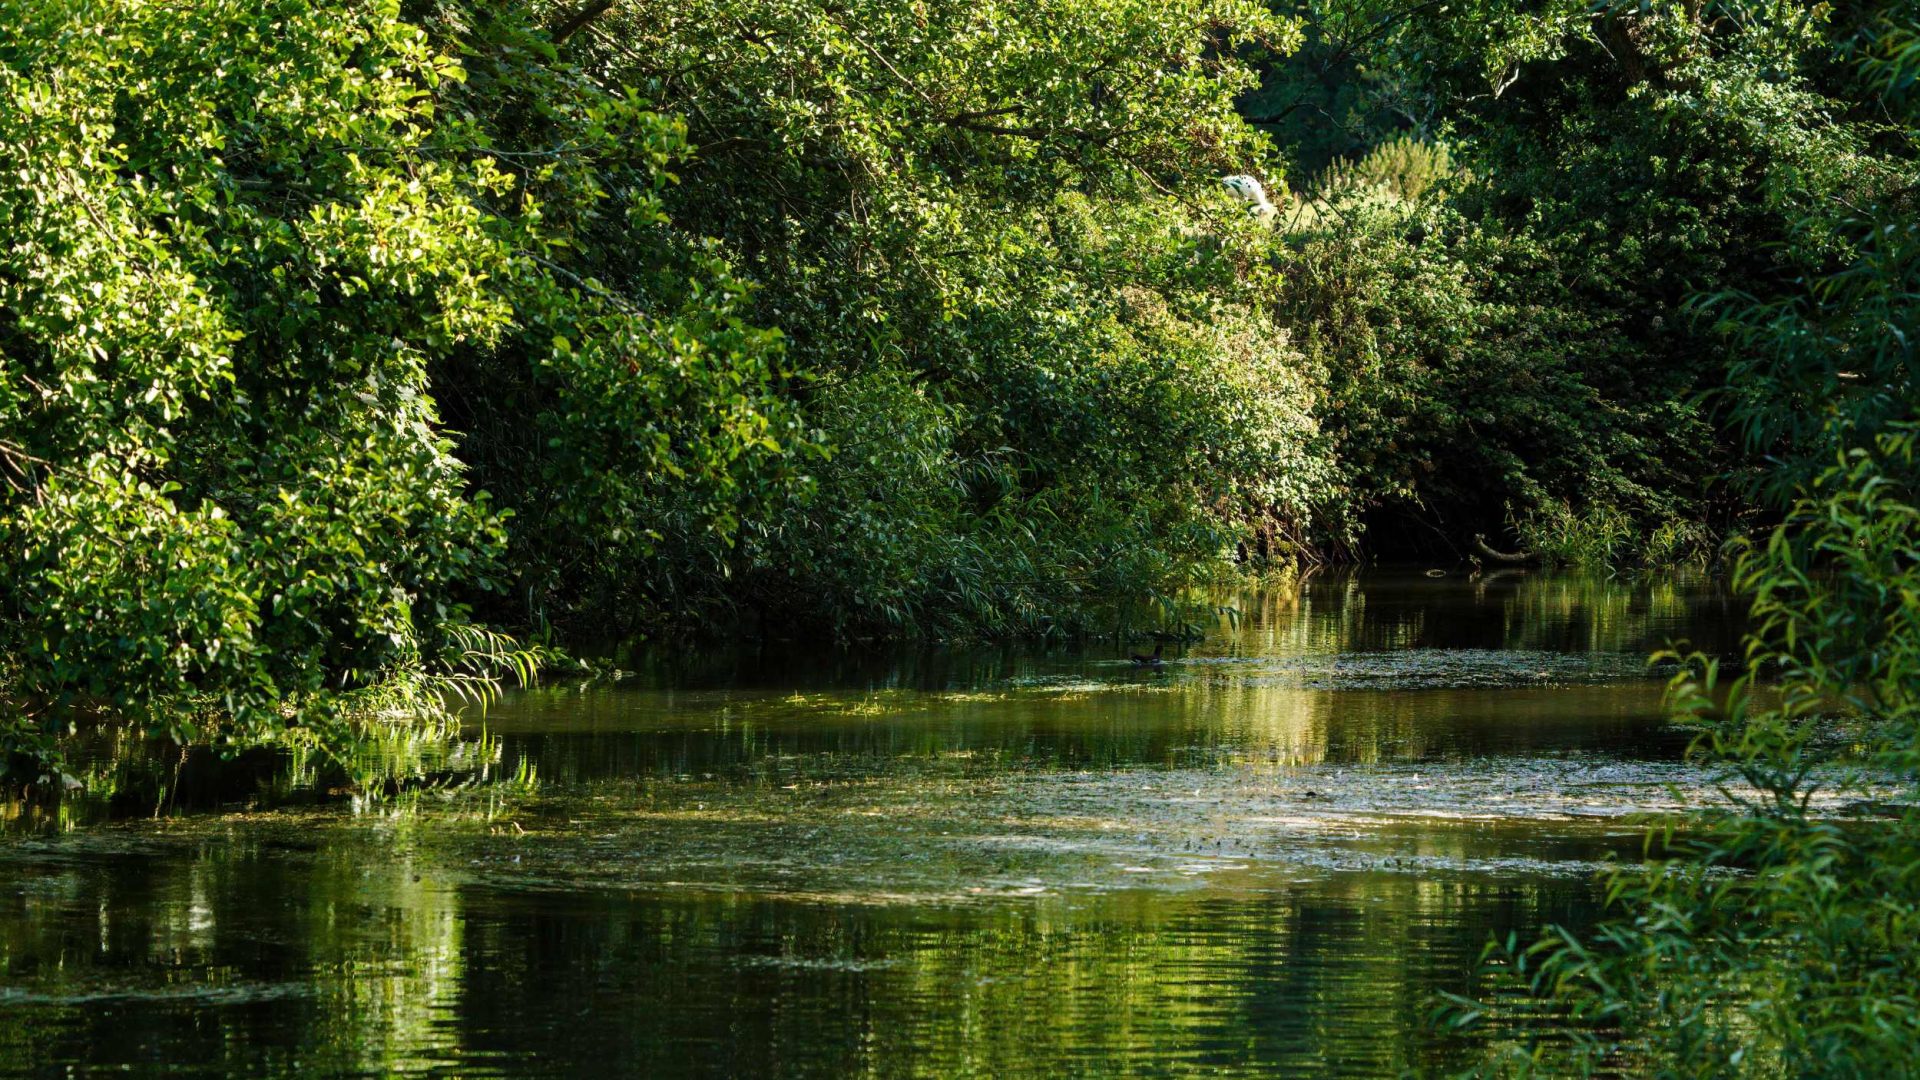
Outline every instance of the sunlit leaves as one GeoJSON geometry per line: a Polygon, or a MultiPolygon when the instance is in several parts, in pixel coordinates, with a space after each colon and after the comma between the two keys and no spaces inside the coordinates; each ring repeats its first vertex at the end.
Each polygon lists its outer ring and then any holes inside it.
{"type": "Polygon", "coordinates": [[[720,237],[759,285],[741,311],[784,334],[799,414],[826,453],[740,512],[739,545],[725,549],[657,516],[665,558],[649,579],[621,582],[673,610],[706,604],[864,633],[1005,633],[1084,625],[1095,604],[1188,582],[1226,554],[1249,516],[1304,521],[1325,495],[1326,467],[1307,406],[1315,378],[1268,319],[1244,267],[1251,247],[1219,195],[1218,175],[1256,167],[1277,181],[1283,170],[1234,112],[1234,95],[1254,82],[1249,56],[1297,46],[1298,26],[1245,2],[813,3],[812,1],[621,5],[568,45],[606,82],[637,86],[686,118],[695,153],[662,199],[679,228],[720,237]]]}
{"type": "MultiPolygon", "coordinates": [[[[479,26],[409,22],[390,1],[340,9],[290,0],[189,5],[10,0],[0,6],[0,175],[0,422],[0,546],[19,571],[3,582],[5,648],[22,661],[10,692],[37,708],[82,702],[149,718],[178,739],[266,740],[287,723],[326,722],[343,693],[445,670],[455,692],[525,668],[524,655],[465,621],[462,600],[507,589],[503,516],[457,461],[440,400],[509,396],[546,378],[575,476],[727,476],[744,457],[779,450],[763,408],[776,342],[731,314],[744,289],[699,242],[659,237],[664,168],[683,151],[679,126],[631,97],[552,72],[508,82],[509,56],[551,55],[525,13],[479,26]],[[595,266],[582,252],[595,241],[646,240],[595,266]],[[605,218],[629,223],[626,238],[594,235],[605,218]]],[[[558,485],[547,459],[548,500],[592,499],[582,485],[558,485]]],[[[522,421],[538,429],[552,413],[519,396],[522,421]]]]}

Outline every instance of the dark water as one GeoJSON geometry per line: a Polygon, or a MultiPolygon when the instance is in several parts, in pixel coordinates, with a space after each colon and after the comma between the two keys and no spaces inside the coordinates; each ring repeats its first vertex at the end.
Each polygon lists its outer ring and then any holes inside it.
{"type": "Polygon", "coordinates": [[[1381,1075],[1442,1068],[1472,1052],[1424,1025],[1435,991],[1461,990],[1488,935],[1593,919],[1602,860],[1639,851],[1632,817],[1700,784],[1660,716],[1661,679],[1643,657],[1673,638],[1721,652],[1733,648],[1739,612],[1707,581],[1614,582],[1518,575],[1487,581],[1381,574],[1324,577],[1246,597],[1204,644],[1171,648],[1164,673],[1133,670],[1116,649],[839,652],[794,647],[643,655],[619,684],[559,685],[511,697],[436,760],[433,773],[497,780],[391,800],[254,798],[251,805],[0,835],[0,1076],[118,1070],[259,1075],[511,1074],[708,1076],[1381,1075]]]}

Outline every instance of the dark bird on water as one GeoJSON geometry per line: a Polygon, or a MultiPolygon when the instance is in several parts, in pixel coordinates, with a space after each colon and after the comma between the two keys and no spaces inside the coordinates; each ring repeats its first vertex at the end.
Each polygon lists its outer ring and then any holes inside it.
{"type": "Polygon", "coordinates": [[[1165,665],[1162,656],[1164,648],[1164,643],[1158,643],[1151,656],[1136,654],[1130,655],[1130,661],[1135,667],[1149,668],[1156,671],[1163,670],[1165,665]]]}

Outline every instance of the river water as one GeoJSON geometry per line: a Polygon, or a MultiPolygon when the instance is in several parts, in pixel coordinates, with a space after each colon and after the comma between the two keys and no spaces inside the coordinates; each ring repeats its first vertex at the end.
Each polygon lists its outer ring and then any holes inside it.
{"type": "Polygon", "coordinates": [[[1510,573],[1488,579],[1371,573],[1317,576],[1238,597],[1202,643],[1168,646],[1164,671],[1137,669],[1113,646],[845,651],[794,646],[638,654],[627,677],[516,693],[493,707],[399,799],[289,792],[63,828],[0,832],[0,1076],[119,1070],[250,1075],[1054,1076],[1063,1074],[1373,1076],[1442,1069],[1475,1052],[1425,1024],[1437,991],[1462,991],[1489,936],[1593,920],[1606,859],[1638,857],[1641,815],[1704,786],[1660,712],[1663,678],[1644,659],[1671,640],[1724,654],[1737,646],[1739,609],[1708,579],[1618,581],[1510,573]]]}

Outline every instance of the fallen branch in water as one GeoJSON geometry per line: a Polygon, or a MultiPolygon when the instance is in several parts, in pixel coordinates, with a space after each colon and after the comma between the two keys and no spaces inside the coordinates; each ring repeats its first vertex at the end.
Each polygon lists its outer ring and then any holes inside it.
{"type": "Polygon", "coordinates": [[[1479,554],[1488,559],[1499,562],[1513,564],[1534,562],[1536,558],[1532,553],[1503,553],[1491,548],[1483,534],[1474,534],[1474,547],[1479,554]]]}

